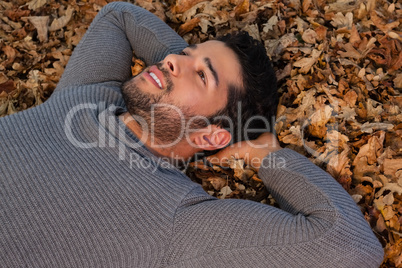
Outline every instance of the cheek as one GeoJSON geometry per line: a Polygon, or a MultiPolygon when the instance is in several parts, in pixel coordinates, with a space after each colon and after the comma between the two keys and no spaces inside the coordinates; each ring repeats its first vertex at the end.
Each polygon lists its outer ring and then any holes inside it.
{"type": "Polygon", "coordinates": [[[199,88],[195,87],[194,82],[190,81],[186,82],[183,82],[179,84],[176,85],[173,90],[171,95],[173,99],[176,102],[181,105],[188,106],[193,106],[203,101],[203,98],[205,98],[205,94],[204,96],[199,88]]]}
{"type": "Polygon", "coordinates": [[[169,97],[173,102],[183,107],[187,107],[191,109],[193,113],[200,114],[212,114],[225,106],[226,100],[225,102],[226,94],[220,91],[213,94],[211,92],[207,93],[206,89],[195,86],[194,81],[190,81],[181,81],[181,83],[175,84],[174,88],[169,97]]]}

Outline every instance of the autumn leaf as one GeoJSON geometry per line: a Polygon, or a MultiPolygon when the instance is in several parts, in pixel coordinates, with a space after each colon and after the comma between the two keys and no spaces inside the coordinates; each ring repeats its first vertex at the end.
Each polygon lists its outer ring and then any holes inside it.
{"type": "Polygon", "coordinates": [[[250,5],[249,0],[243,0],[235,7],[234,12],[235,17],[238,18],[243,14],[249,12],[249,7],[250,5]]]}
{"type": "Polygon", "coordinates": [[[34,10],[35,10],[41,7],[47,3],[47,0],[33,0],[27,3],[29,9],[34,10]]]}
{"type": "Polygon", "coordinates": [[[49,16],[32,16],[27,19],[33,24],[37,31],[39,40],[42,42],[46,42],[48,39],[48,28],[49,16]]]}
{"type": "Polygon", "coordinates": [[[64,16],[61,17],[57,19],[53,20],[49,28],[49,31],[55,31],[60,29],[64,27],[70,20],[73,14],[74,9],[70,6],[68,6],[64,16]]]}
{"type": "Polygon", "coordinates": [[[199,23],[201,18],[195,17],[183,24],[179,27],[178,33],[182,36],[187,33],[194,29],[199,23]]]}
{"type": "MultiPolygon", "coordinates": [[[[264,45],[271,60],[277,77],[280,97],[275,128],[281,144],[302,154],[327,171],[349,192],[365,214],[369,223],[384,244],[385,257],[381,267],[397,267],[402,265],[402,239],[399,235],[402,230],[402,178],[400,145],[402,141],[402,71],[402,27],[400,18],[402,10],[401,1],[370,0],[304,1],[193,0],[159,1],[139,0],[134,3],[153,13],[178,31],[189,44],[202,42],[227,33],[240,30],[246,31],[264,45]]],[[[73,51],[97,13],[109,0],[72,1],[34,0],[30,1],[0,1],[1,30],[0,77],[0,116],[16,113],[45,101],[52,93],[73,51]]],[[[189,166],[187,173],[191,179],[201,184],[207,193],[218,198],[243,198],[275,206],[275,201],[267,191],[256,173],[237,159],[233,159],[232,166],[212,166],[205,163],[196,163],[189,166]]],[[[146,65],[134,57],[131,74],[137,75],[146,65]]]]}
{"type": "Polygon", "coordinates": [[[297,61],[292,65],[295,67],[300,67],[302,68],[298,71],[301,73],[305,73],[304,74],[310,71],[312,67],[317,61],[320,55],[321,55],[321,51],[314,49],[312,52],[312,53],[311,57],[307,58],[303,58],[297,61]]]}

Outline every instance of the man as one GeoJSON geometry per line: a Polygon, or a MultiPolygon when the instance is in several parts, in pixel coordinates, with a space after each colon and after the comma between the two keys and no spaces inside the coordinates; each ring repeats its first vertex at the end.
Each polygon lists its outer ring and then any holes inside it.
{"type": "MultiPolygon", "coordinates": [[[[230,116],[253,117],[234,110],[239,107],[227,107],[236,96],[250,97],[244,92],[253,81],[247,81],[241,62],[242,55],[226,41],[213,41],[190,47],[161,21],[146,11],[127,3],[113,3],[106,6],[95,19],[72,56],[57,89],[43,105],[0,119],[1,154],[0,159],[0,262],[2,267],[327,267],[376,267],[382,262],[382,248],[358,208],[350,197],[333,178],[293,151],[280,148],[274,136],[268,132],[252,142],[246,140],[228,147],[232,140],[245,140],[247,135],[235,131],[237,127],[228,123],[230,116]],[[259,176],[280,205],[281,209],[246,200],[216,200],[165,160],[183,159],[203,150],[214,150],[225,148],[209,159],[213,162],[236,153],[259,170],[259,176]],[[129,80],[132,50],[150,66],[145,72],[129,80]],[[186,126],[177,128],[176,123],[186,126]]],[[[256,116],[256,126],[264,127],[264,120],[256,116]]],[[[249,109],[261,110],[261,102],[249,109]]]]}

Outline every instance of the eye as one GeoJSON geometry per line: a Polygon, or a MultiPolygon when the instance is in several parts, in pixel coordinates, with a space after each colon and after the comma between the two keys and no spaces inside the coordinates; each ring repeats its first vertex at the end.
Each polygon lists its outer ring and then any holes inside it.
{"type": "Polygon", "coordinates": [[[180,52],[179,55],[188,55],[184,50],[180,52]]]}
{"type": "Polygon", "coordinates": [[[205,78],[206,80],[205,75],[203,71],[199,71],[197,72],[200,77],[203,81],[204,85],[205,83],[205,78]]]}

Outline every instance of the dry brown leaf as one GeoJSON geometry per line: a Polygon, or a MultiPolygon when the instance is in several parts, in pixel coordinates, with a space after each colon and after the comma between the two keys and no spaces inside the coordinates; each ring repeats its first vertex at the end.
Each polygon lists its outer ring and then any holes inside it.
{"type": "Polygon", "coordinates": [[[250,36],[259,41],[261,41],[261,40],[257,24],[249,24],[245,26],[242,30],[248,32],[250,36]]]}
{"type": "Polygon", "coordinates": [[[270,17],[268,21],[266,22],[268,23],[263,24],[264,28],[263,26],[263,31],[266,33],[271,30],[273,30],[273,28],[276,24],[277,26],[278,21],[279,21],[277,16],[275,15],[271,17],[270,17]]]}
{"type": "Polygon", "coordinates": [[[371,99],[368,99],[366,105],[367,112],[367,116],[370,118],[371,117],[375,118],[379,116],[383,111],[382,104],[371,99]]]}
{"type": "Polygon", "coordinates": [[[185,34],[192,30],[197,26],[198,26],[199,22],[200,22],[200,18],[196,17],[188,21],[181,25],[180,26],[178,31],[179,35],[183,36],[185,34]]]}
{"type": "Polygon", "coordinates": [[[353,24],[350,32],[351,36],[350,34],[349,42],[353,45],[355,43],[361,42],[360,34],[359,33],[355,25],[356,24],[353,24]]]}
{"type": "Polygon", "coordinates": [[[200,26],[202,34],[203,33],[207,33],[209,25],[210,26],[212,26],[211,22],[208,19],[200,18],[200,22],[197,24],[200,26]]]}
{"type": "Polygon", "coordinates": [[[339,154],[337,154],[331,157],[329,163],[328,161],[327,169],[328,173],[329,173],[336,179],[337,179],[343,176],[346,177],[351,178],[352,174],[353,174],[350,169],[351,165],[351,163],[348,153],[349,155],[349,149],[345,149],[339,154]]]}
{"type": "Polygon", "coordinates": [[[328,12],[336,12],[343,13],[352,11],[356,9],[359,3],[358,1],[352,0],[339,0],[337,1],[332,3],[325,7],[325,11],[328,12]]]}
{"type": "Polygon", "coordinates": [[[321,25],[320,26],[314,29],[317,35],[317,39],[318,41],[322,41],[326,39],[327,32],[327,28],[321,25]]]}
{"type": "Polygon", "coordinates": [[[343,28],[351,29],[353,24],[353,14],[350,12],[346,13],[346,15],[344,15],[340,12],[338,12],[334,17],[331,22],[332,25],[338,29],[343,28]]]}
{"type": "Polygon", "coordinates": [[[18,21],[21,17],[26,17],[30,15],[30,11],[28,10],[24,10],[19,9],[15,10],[6,10],[4,11],[4,15],[8,17],[10,19],[14,21],[18,21]]]}
{"type": "Polygon", "coordinates": [[[393,129],[394,127],[394,125],[390,123],[374,123],[366,122],[362,125],[361,126],[361,131],[367,133],[372,133],[377,130],[383,130],[388,131],[393,129]]]}
{"type": "Polygon", "coordinates": [[[135,65],[131,66],[132,76],[135,76],[142,72],[143,70],[146,66],[145,62],[139,59],[135,58],[134,59],[134,64],[135,65]]]}
{"type": "Polygon", "coordinates": [[[220,199],[224,199],[229,195],[233,192],[232,191],[230,187],[228,186],[224,186],[221,190],[218,196],[220,199]]]}
{"type": "Polygon", "coordinates": [[[288,131],[289,132],[282,132],[284,136],[281,137],[280,135],[279,139],[284,143],[287,144],[291,144],[299,146],[303,146],[303,141],[300,126],[291,126],[288,131]]]}
{"type": "Polygon", "coordinates": [[[80,27],[74,29],[74,34],[71,38],[71,44],[75,46],[78,45],[79,42],[84,35],[87,29],[88,28],[84,26],[80,26],[80,27]]]}
{"type": "Polygon", "coordinates": [[[34,10],[35,10],[41,7],[47,3],[47,0],[33,0],[27,3],[29,9],[34,10]]]}
{"type": "Polygon", "coordinates": [[[310,71],[312,67],[317,61],[322,51],[321,51],[314,49],[312,52],[312,53],[311,57],[307,58],[303,58],[297,61],[292,65],[295,67],[300,67],[302,68],[298,71],[301,73],[306,73],[310,71]]]}
{"type": "Polygon", "coordinates": [[[339,51],[338,50],[338,55],[339,53],[341,57],[347,58],[351,58],[359,60],[362,56],[360,52],[355,49],[351,43],[346,43],[343,47],[346,51],[347,52],[339,51]]]}
{"type": "Polygon", "coordinates": [[[213,177],[209,177],[207,180],[213,187],[215,190],[220,191],[223,187],[227,185],[228,182],[227,179],[221,177],[215,176],[213,177]]]}
{"type": "Polygon", "coordinates": [[[15,91],[15,85],[13,80],[10,80],[0,83],[0,93],[5,92],[9,93],[13,91],[14,89],[15,91]]]}
{"type": "Polygon", "coordinates": [[[282,36],[279,40],[275,39],[266,40],[265,42],[265,46],[269,57],[274,58],[281,54],[284,49],[290,46],[297,41],[297,39],[293,33],[289,33],[291,34],[286,34],[282,36]]]}
{"type": "Polygon", "coordinates": [[[231,157],[233,158],[229,159],[229,164],[230,168],[234,171],[234,177],[240,180],[244,180],[249,178],[249,177],[253,175],[253,173],[250,173],[249,170],[244,168],[245,163],[243,159],[236,159],[235,157],[231,157]]]}
{"type": "Polygon", "coordinates": [[[8,102],[8,98],[0,98],[0,116],[3,116],[7,114],[8,102]]]}
{"type": "Polygon", "coordinates": [[[70,20],[72,17],[74,10],[71,6],[68,6],[66,11],[64,12],[67,13],[63,16],[57,19],[53,20],[49,28],[49,31],[55,31],[60,29],[67,25],[67,24],[70,20]]]}
{"type": "Polygon", "coordinates": [[[339,115],[340,118],[344,118],[346,120],[355,120],[355,118],[357,115],[355,108],[353,108],[346,106],[347,107],[342,107],[341,111],[339,115]]]}
{"type": "Polygon", "coordinates": [[[400,25],[399,21],[394,21],[387,24],[379,17],[375,11],[372,11],[370,15],[371,16],[371,20],[375,25],[378,29],[382,30],[384,33],[388,33],[391,30],[396,27],[400,25]]]}
{"type": "Polygon", "coordinates": [[[7,115],[11,115],[16,113],[17,112],[18,112],[15,107],[14,105],[14,101],[10,100],[8,100],[7,113],[7,115]]]}
{"type": "Polygon", "coordinates": [[[325,141],[326,139],[327,143],[327,145],[326,143],[327,148],[331,150],[348,151],[349,149],[347,143],[349,140],[349,138],[347,136],[336,130],[331,130],[326,133],[325,141]]]}
{"type": "Polygon", "coordinates": [[[306,0],[302,1],[302,9],[303,13],[306,13],[310,6],[312,2],[312,0],[306,0]]]}
{"type": "Polygon", "coordinates": [[[392,73],[395,71],[400,70],[401,70],[402,66],[402,52],[400,52],[396,60],[394,62],[393,60],[393,65],[390,67],[389,72],[392,73]]]}
{"type": "Polygon", "coordinates": [[[177,0],[175,5],[172,9],[172,12],[175,13],[182,13],[186,11],[197,4],[206,0],[177,0]]]}
{"type": "Polygon", "coordinates": [[[357,163],[362,162],[366,164],[364,165],[373,165],[377,162],[377,158],[381,155],[383,148],[382,144],[384,139],[385,134],[382,130],[380,137],[376,136],[372,136],[368,141],[368,143],[364,145],[360,148],[359,152],[353,162],[353,166],[360,168],[359,164],[357,163]]]}
{"type": "Polygon", "coordinates": [[[356,104],[357,98],[358,96],[356,92],[352,90],[349,90],[344,96],[345,101],[347,102],[350,107],[352,107],[356,104]]]}
{"type": "Polygon", "coordinates": [[[16,50],[12,47],[7,45],[2,47],[2,51],[3,51],[7,58],[8,59],[1,64],[5,67],[10,64],[14,62],[14,60],[17,55],[17,50],[16,50]]]}
{"type": "Polygon", "coordinates": [[[40,42],[46,42],[48,39],[48,28],[49,16],[30,16],[32,17],[28,17],[28,19],[33,25],[36,28],[40,42]]]}
{"type": "Polygon", "coordinates": [[[236,18],[239,18],[240,16],[241,15],[249,12],[250,3],[249,0],[242,0],[236,7],[234,10],[234,14],[236,18]]]}
{"type": "Polygon", "coordinates": [[[331,117],[332,115],[333,108],[328,105],[324,105],[326,106],[321,106],[318,110],[311,115],[309,119],[309,123],[308,128],[310,135],[320,138],[325,138],[327,133],[327,129],[326,125],[331,117]]]}
{"type": "Polygon", "coordinates": [[[395,176],[396,172],[402,170],[402,159],[385,159],[383,163],[383,168],[385,176],[386,175],[395,176]]]}
{"type": "Polygon", "coordinates": [[[282,69],[277,71],[276,73],[276,77],[278,81],[279,81],[285,78],[286,77],[290,76],[292,68],[291,64],[289,63],[282,69]]]}
{"type": "Polygon", "coordinates": [[[315,31],[311,29],[308,29],[303,33],[302,38],[305,42],[311,44],[315,44],[316,42],[317,37],[318,37],[316,32],[315,31]]]}
{"type": "Polygon", "coordinates": [[[402,186],[398,183],[385,182],[384,185],[376,194],[377,197],[383,195],[384,192],[390,191],[392,193],[399,193],[397,194],[402,195],[402,186]]]}
{"type": "Polygon", "coordinates": [[[402,88],[402,73],[400,73],[396,75],[393,81],[394,83],[395,88],[402,88]]]}
{"type": "MultiPolygon", "coordinates": [[[[4,73],[5,72],[0,72],[0,84],[3,83],[7,82],[9,79],[4,73]]],[[[0,93],[0,99],[2,97],[0,93]]]]}
{"type": "Polygon", "coordinates": [[[390,38],[396,39],[400,41],[402,41],[402,34],[399,34],[393,31],[390,31],[387,33],[390,38]]]}
{"type": "Polygon", "coordinates": [[[295,20],[295,22],[297,26],[297,31],[301,33],[306,29],[309,28],[309,24],[304,20],[297,16],[295,20]]]}

